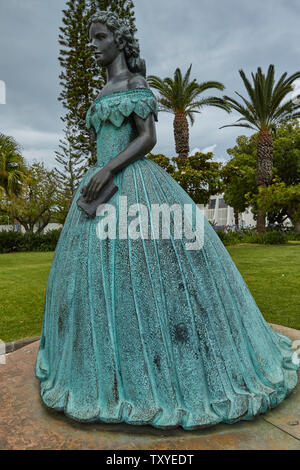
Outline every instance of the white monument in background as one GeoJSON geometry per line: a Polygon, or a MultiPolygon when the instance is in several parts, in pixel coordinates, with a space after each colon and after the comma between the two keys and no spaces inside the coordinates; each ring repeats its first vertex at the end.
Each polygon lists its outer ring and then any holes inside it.
{"type": "MultiPolygon", "coordinates": [[[[235,225],[234,209],[230,206],[225,203],[223,194],[211,196],[209,204],[205,206],[200,204],[199,207],[203,212],[205,216],[210,222],[219,227],[234,227],[235,225]]],[[[244,212],[239,214],[239,227],[241,228],[252,227],[256,226],[256,222],[254,219],[253,214],[250,207],[244,212]]]]}

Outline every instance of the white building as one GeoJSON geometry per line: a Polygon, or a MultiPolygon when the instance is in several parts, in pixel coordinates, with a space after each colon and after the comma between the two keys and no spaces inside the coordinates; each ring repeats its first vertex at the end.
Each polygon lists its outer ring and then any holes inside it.
{"type": "MultiPolygon", "coordinates": [[[[211,196],[209,204],[205,206],[203,205],[199,205],[200,209],[203,210],[205,217],[216,226],[227,226],[234,227],[235,225],[234,209],[226,204],[224,200],[223,194],[219,195],[211,196]]],[[[256,222],[254,219],[251,209],[249,208],[243,213],[239,214],[239,227],[251,227],[256,226],[256,222]]]]}

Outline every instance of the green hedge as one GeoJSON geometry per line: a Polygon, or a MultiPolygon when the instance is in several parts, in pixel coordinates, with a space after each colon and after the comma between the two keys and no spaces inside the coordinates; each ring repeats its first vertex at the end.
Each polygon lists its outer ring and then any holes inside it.
{"type": "Polygon", "coordinates": [[[272,231],[268,231],[264,234],[257,234],[254,229],[248,230],[248,229],[233,231],[220,229],[215,231],[225,245],[233,245],[241,243],[266,244],[272,244],[270,245],[279,244],[283,244],[287,243],[288,239],[288,235],[283,232],[276,230],[272,231]]]}
{"type": "Polygon", "coordinates": [[[0,231],[0,253],[21,252],[41,252],[54,251],[60,235],[61,229],[51,230],[44,234],[30,233],[21,233],[10,231],[0,231]]]}
{"type": "Polygon", "coordinates": [[[289,232],[287,236],[288,236],[288,240],[291,241],[300,241],[300,233],[298,232],[289,232]]]}
{"type": "MultiPolygon", "coordinates": [[[[11,231],[4,231],[0,232],[0,253],[21,252],[41,252],[54,251],[62,229],[52,230],[45,234],[29,233],[18,233],[11,231]]],[[[270,244],[282,244],[287,243],[288,240],[300,241],[300,233],[285,233],[277,230],[271,231],[267,231],[267,233],[262,235],[257,234],[254,229],[247,229],[235,231],[219,229],[215,231],[225,245],[233,245],[241,243],[270,244]]]]}

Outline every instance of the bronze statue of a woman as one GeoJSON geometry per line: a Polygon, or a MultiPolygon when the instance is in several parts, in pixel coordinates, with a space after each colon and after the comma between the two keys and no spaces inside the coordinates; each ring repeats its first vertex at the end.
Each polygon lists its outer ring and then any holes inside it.
{"type": "Polygon", "coordinates": [[[91,19],[89,32],[98,64],[107,68],[108,82],[87,113],[87,126],[94,131],[97,141],[97,165],[87,171],[74,198],[57,246],[48,281],[41,341],[36,364],[36,374],[41,382],[41,396],[46,406],[61,411],[75,420],[86,422],[127,423],[135,425],[149,424],[158,428],[182,427],[187,430],[213,425],[220,422],[233,423],[242,420],[249,420],[282,402],[296,386],[298,365],[294,363],[290,339],[273,331],[264,319],[235,265],[210,224],[204,218],[204,240],[199,250],[187,250],[184,237],[180,240],[172,231],[175,221],[172,217],[169,238],[151,236],[152,226],[150,220],[150,232],[140,237],[100,237],[98,228],[101,214],[91,218],[77,208],[77,200],[81,197],[91,204],[112,181],[118,190],[109,200],[119,222],[122,215],[121,207],[125,197],[129,208],[139,204],[150,209],[159,205],[196,208],[194,202],[168,173],[145,156],[156,143],[155,121],[157,117],[157,102],[145,79],[145,66],[139,55],[139,47],[128,24],[110,11],[96,13],[91,19]]]}

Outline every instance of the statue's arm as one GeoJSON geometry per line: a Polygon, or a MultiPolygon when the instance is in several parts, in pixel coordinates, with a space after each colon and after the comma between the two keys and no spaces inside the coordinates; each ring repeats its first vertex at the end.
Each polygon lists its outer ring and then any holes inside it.
{"type": "MultiPolygon", "coordinates": [[[[138,133],[138,137],[122,152],[108,163],[107,166],[114,175],[133,162],[144,156],[150,152],[156,144],[157,140],[156,135],[156,131],[154,118],[151,113],[145,120],[133,113],[135,123],[138,133]]],[[[132,77],[128,85],[129,89],[140,88],[150,89],[146,79],[140,75],[137,75],[132,77]]]]}
{"type": "Polygon", "coordinates": [[[152,114],[149,114],[145,120],[135,114],[134,115],[134,119],[136,127],[138,132],[138,136],[130,143],[128,147],[117,156],[109,162],[106,166],[113,174],[117,173],[128,166],[130,164],[149,153],[153,148],[156,144],[157,140],[156,135],[156,131],[154,118],[152,114]]]}

